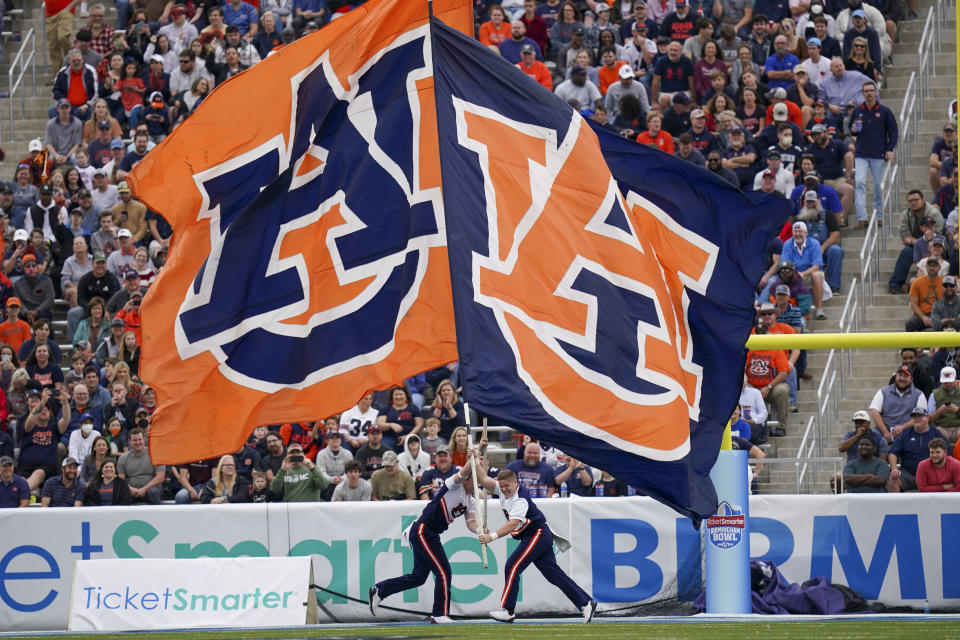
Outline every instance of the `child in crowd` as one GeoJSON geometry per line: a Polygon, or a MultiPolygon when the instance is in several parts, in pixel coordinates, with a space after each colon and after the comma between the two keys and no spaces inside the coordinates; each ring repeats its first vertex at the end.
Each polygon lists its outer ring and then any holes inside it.
{"type": "Polygon", "coordinates": [[[96,169],[90,164],[88,152],[83,149],[79,149],[74,155],[76,168],[80,174],[83,185],[89,191],[93,191],[93,175],[96,169]]]}
{"type": "Polygon", "coordinates": [[[440,420],[434,417],[431,417],[426,420],[424,429],[426,433],[421,442],[421,449],[430,456],[431,464],[434,462],[436,452],[439,447],[447,444],[446,440],[438,436],[440,425],[440,420]]]}
{"type": "Polygon", "coordinates": [[[266,472],[253,470],[252,473],[252,492],[249,499],[250,503],[265,503],[273,501],[270,494],[267,481],[266,472]]]}
{"type": "Polygon", "coordinates": [[[421,449],[421,441],[419,436],[415,434],[411,434],[404,440],[404,450],[398,457],[398,461],[400,468],[407,472],[414,480],[415,482],[419,482],[421,476],[424,471],[430,467],[431,463],[431,456],[421,449]]]}
{"type": "Polygon", "coordinates": [[[165,138],[170,129],[170,121],[168,109],[160,92],[154,91],[151,95],[149,100],[142,109],[142,119],[147,125],[147,130],[151,140],[157,144],[165,138]]]}
{"type": "Polygon", "coordinates": [[[73,385],[83,380],[83,370],[86,363],[82,354],[75,352],[71,358],[71,368],[64,376],[64,383],[68,388],[72,388],[73,385]]]}

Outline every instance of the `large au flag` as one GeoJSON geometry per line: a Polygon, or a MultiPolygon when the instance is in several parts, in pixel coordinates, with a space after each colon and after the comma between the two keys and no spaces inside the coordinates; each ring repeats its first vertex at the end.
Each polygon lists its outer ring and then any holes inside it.
{"type": "Polygon", "coordinates": [[[708,476],[741,385],[746,341],[753,320],[752,291],[763,270],[762,247],[790,213],[784,200],[751,199],[707,171],[591,126],[571,107],[470,38],[435,23],[433,49],[440,153],[457,336],[465,393],[475,409],[556,446],[572,456],[607,471],[696,519],[716,511],[716,497],[708,476]]]}
{"type": "MultiPolygon", "coordinates": [[[[412,374],[456,360],[435,125],[431,43],[427,3],[404,0],[372,0],[311,36],[301,39],[222,85],[179,127],[136,167],[130,178],[137,196],[168,219],[175,231],[169,260],[143,305],[143,378],[156,389],[159,405],[151,431],[151,454],[155,462],[179,463],[238,450],[255,425],[322,418],[349,407],[369,389],[386,387],[412,374]]],[[[436,0],[433,10],[440,19],[472,33],[470,0],[436,0]]]]}
{"type": "Polygon", "coordinates": [[[446,25],[471,33],[470,0],[436,0],[431,24],[426,1],[373,0],[227,82],[134,169],[131,178],[136,194],[175,228],[170,259],[144,302],[142,374],[160,400],[150,437],[154,462],[182,463],[237,450],[255,425],[320,418],[349,407],[364,393],[460,358],[465,396],[477,409],[611,473],[696,519],[715,511],[716,501],[707,476],[739,388],[752,311],[751,293],[762,272],[762,247],[786,219],[786,206],[774,200],[757,204],[704,171],[590,127],[576,112],[492,51],[446,25]]]}

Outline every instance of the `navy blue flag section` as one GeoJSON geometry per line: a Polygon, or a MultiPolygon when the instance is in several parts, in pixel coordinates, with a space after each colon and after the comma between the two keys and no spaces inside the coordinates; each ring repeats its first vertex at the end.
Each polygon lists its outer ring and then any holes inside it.
{"type": "Polygon", "coordinates": [[[435,21],[431,32],[444,205],[457,338],[465,396],[478,412],[555,446],[576,459],[610,473],[697,521],[715,512],[718,502],[709,474],[742,382],[746,341],[753,321],[753,289],[763,272],[763,248],[790,214],[786,201],[750,198],[711,174],[685,162],[602,131],[599,136],[574,109],[488,49],[435,21]]]}

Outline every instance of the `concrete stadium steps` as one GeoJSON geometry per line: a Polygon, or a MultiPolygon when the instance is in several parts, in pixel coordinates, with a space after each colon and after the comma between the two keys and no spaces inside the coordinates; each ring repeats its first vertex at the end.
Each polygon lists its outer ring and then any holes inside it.
{"type": "MultiPolygon", "coordinates": [[[[23,11],[16,16],[15,29],[23,35],[31,28],[35,29],[37,50],[37,72],[36,95],[34,95],[28,74],[25,78],[26,86],[20,90],[26,90],[26,116],[21,111],[21,95],[15,95],[15,129],[13,139],[10,134],[10,97],[0,98],[0,134],[2,134],[2,145],[8,156],[6,163],[13,162],[27,155],[27,145],[30,139],[43,136],[48,118],[47,110],[52,104],[51,85],[47,83],[52,79],[53,70],[48,71],[43,67],[46,56],[46,42],[43,36],[43,11],[40,3],[33,0],[14,0],[14,4],[23,11]]],[[[8,91],[8,75],[9,65],[22,43],[6,36],[4,44],[5,51],[0,68],[0,91],[4,92],[8,91]]]]}
{"type": "MultiPolygon", "coordinates": [[[[936,74],[925,89],[923,100],[924,118],[917,122],[918,137],[908,157],[900,156],[900,170],[904,172],[906,189],[919,188],[931,199],[928,172],[929,149],[946,120],[948,104],[956,96],[956,35],[953,15],[944,22],[942,53],[935,55],[936,74]]],[[[867,407],[877,389],[886,385],[899,360],[898,349],[854,351],[852,372],[845,379],[844,398],[837,398],[840,419],[825,433],[824,456],[833,456],[842,435],[848,431],[853,412],[867,407]]],[[[885,83],[881,90],[881,100],[899,117],[910,74],[918,68],[917,50],[930,2],[921,2],[920,20],[900,22],[899,40],[894,49],[893,64],[885,66],[885,83]]],[[[902,245],[897,237],[887,237],[887,251],[881,253],[879,264],[880,275],[873,289],[874,299],[865,310],[865,331],[903,331],[904,323],[910,315],[907,296],[887,294],[887,283],[902,245]]],[[[814,375],[814,380],[800,383],[797,401],[798,412],[789,416],[786,437],[771,438],[778,460],[795,460],[807,422],[818,410],[817,392],[828,356],[828,350],[808,351],[808,371],[814,375]]],[[[837,331],[839,318],[853,277],[859,278],[860,266],[859,255],[865,233],[850,226],[840,231],[845,255],[843,281],[844,293],[823,304],[829,320],[811,322],[808,329],[814,332],[837,331]]],[[[760,475],[760,493],[795,493],[797,472],[792,462],[778,462],[764,469],[760,475]]],[[[829,493],[829,471],[811,468],[809,490],[819,493],[829,493]]],[[[906,205],[905,192],[899,194],[900,206],[894,212],[894,224],[899,222],[898,214],[906,205]]],[[[868,184],[868,198],[872,200],[872,193],[868,184]]],[[[840,395],[838,386],[830,392],[840,395]]],[[[814,418],[813,436],[817,432],[814,418]]],[[[887,227],[881,233],[891,233],[887,227]]]]}

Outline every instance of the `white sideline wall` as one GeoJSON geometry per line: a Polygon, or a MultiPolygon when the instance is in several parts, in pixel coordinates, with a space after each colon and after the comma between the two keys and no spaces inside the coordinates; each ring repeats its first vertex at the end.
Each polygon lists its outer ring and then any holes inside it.
{"type": "MultiPolygon", "coordinates": [[[[66,630],[74,562],[79,559],[313,555],[315,584],[365,602],[368,587],[376,581],[402,573],[412,566],[412,554],[399,534],[421,512],[422,502],[382,502],[378,503],[334,503],[5,509],[0,512],[0,628],[7,630],[66,630]]],[[[848,584],[867,598],[889,605],[960,607],[960,494],[848,495],[840,496],[754,496],[750,505],[752,558],[775,561],[789,581],[799,582],[821,574],[833,582],[848,584]]],[[[572,550],[557,557],[561,566],[601,603],[601,611],[673,597],[692,601],[701,589],[700,534],[692,529],[690,521],[647,497],[627,498],[580,498],[537,500],[552,529],[574,542],[572,550]]],[[[503,538],[490,545],[490,567],[484,571],[476,541],[459,518],[443,537],[453,571],[453,615],[482,616],[499,606],[504,561],[517,543],[503,538]]],[[[523,576],[518,614],[574,613],[573,606],[532,567],[523,576]]],[[[320,622],[364,620],[370,615],[364,604],[320,591],[320,622]]],[[[415,612],[430,612],[434,582],[430,577],[421,589],[390,597],[384,604],[415,612]]],[[[504,521],[495,499],[490,501],[490,524],[493,529],[504,521]]],[[[382,612],[387,619],[421,619],[419,615],[382,612]]]]}

